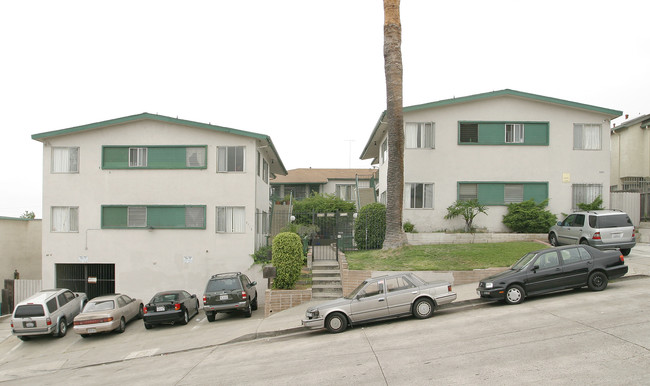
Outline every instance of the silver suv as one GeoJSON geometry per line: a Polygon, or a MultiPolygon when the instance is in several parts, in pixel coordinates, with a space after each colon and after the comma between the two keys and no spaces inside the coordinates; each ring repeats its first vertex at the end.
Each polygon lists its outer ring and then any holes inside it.
{"type": "Polygon", "coordinates": [[[74,317],[78,315],[87,301],[87,296],[83,293],[74,293],[67,289],[51,289],[49,290],[42,290],[21,302],[15,307],[12,317],[11,323],[12,333],[22,340],[28,340],[30,336],[51,334],[57,337],[62,337],[66,335],[68,325],[72,324],[74,317]]]}
{"type": "Polygon", "coordinates": [[[550,228],[548,236],[549,243],[554,246],[569,244],[586,244],[602,250],[605,249],[619,249],[623,255],[627,256],[635,245],[635,230],[634,225],[627,214],[621,211],[615,210],[595,210],[576,212],[568,216],[562,221],[550,228]]]}

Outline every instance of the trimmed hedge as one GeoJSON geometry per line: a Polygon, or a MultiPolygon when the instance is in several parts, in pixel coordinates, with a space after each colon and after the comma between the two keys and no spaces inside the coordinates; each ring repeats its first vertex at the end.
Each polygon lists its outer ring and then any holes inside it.
{"type": "Polygon", "coordinates": [[[386,228],[386,205],[379,203],[371,203],[361,208],[355,223],[355,227],[354,240],[359,250],[370,249],[381,249],[384,241],[386,228]]]}
{"type": "Polygon", "coordinates": [[[276,277],[273,281],[273,288],[280,289],[292,289],[297,281],[299,280],[303,262],[303,249],[301,239],[296,233],[290,232],[284,232],[274,236],[272,247],[272,264],[276,269],[276,277]]]}

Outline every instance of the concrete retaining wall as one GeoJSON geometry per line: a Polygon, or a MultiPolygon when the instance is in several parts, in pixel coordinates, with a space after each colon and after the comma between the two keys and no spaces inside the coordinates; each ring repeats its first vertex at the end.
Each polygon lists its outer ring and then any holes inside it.
{"type": "Polygon", "coordinates": [[[495,243],[515,241],[541,241],[546,242],[548,238],[547,234],[529,234],[507,233],[477,233],[473,234],[467,233],[406,233],[409,245],[444,244],[456,244],[479,243],[495,243]]]}

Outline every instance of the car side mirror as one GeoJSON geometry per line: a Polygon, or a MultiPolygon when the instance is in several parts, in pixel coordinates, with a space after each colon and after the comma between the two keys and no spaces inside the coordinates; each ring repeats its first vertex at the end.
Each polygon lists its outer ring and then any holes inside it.
{"type": "Polygon", "coordinates": [[[258,285],[257,284],[257,283],[258,282],[254,281],[250,283],[249,286],[249,287],[254,286],[258,285]]]}
{"type": "Polygon", "coordinates": [[[75,294],[75,297],[79,297],[79,295],[77,294],[75,294]]]}
{"type": "Polygon", "coordinates": [[[563,222],[562,221],[558,221],[557,224],[558,226],[562,226],[563,222]]]}
{"type": "Polygon", "coordinates": [[[191,297],[192,298],[196,298],[197,297],[196,294],[192,294],[191,297]]]}
{"type": "Polygon", "coordinates": [[[533,271],[536,271],[540,269],[540,266],[538,265],[534,265],[533,267],[533,271]]]}

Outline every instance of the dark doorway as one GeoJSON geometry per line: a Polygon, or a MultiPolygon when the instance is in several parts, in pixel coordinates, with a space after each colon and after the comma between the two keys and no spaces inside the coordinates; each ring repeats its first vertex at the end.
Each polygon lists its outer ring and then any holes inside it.
{"type": "Polygon", "coordinates": [[[56,284],[57,288],[66,288],[76,292],[85,292],[89,300],[98,296],[115,293],[115,264],[56,264],[56,284]]]}

